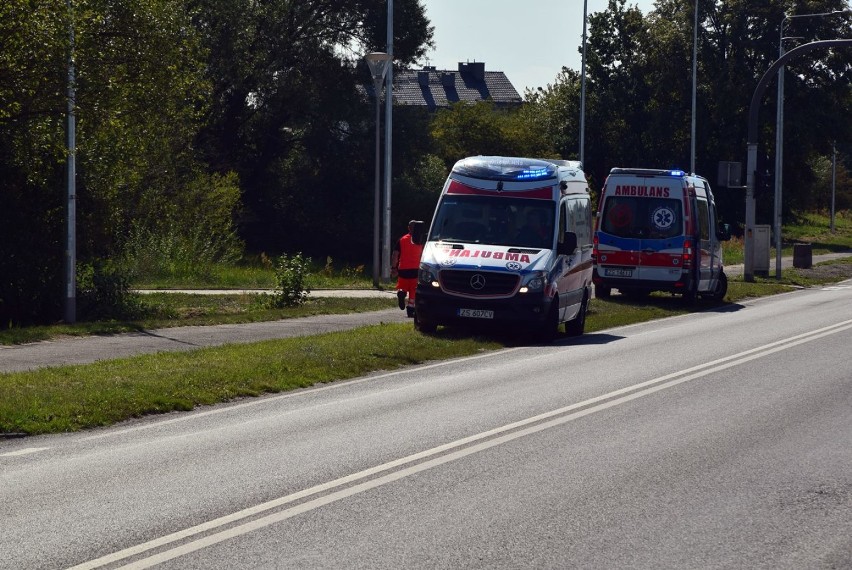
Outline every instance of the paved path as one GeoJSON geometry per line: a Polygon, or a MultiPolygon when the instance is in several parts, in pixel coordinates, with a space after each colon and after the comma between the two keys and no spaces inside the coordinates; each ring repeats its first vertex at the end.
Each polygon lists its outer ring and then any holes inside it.
{"type": "MultiPolygon", "coordinates": [[[[389,322],[411,322],[402,310],[394,309],[342,315],[327,315],[267,322],[205,326],[178,327],[106,336],[66,337],[24,345],[0,346],[0,372],[13,372],[52,366],[82,364],[140,354],[170,351],[183,351],[232,343],[244,343],[345,330],[367,325],[389,322]]],[[[312,290],[313,296],[393,297],[395,291],[363,290],[312,290]]],[[[813,255],[814,262],[850,257],[851,253],[813,255]]],[[[743,265],[726,266],[726,272],[731,276],[743,274],[743,265]]],[[[239,292],[234,290],[202,291],[182,291],[198,294],[230,293],[239,292]]],[[[782,259],[782,267],[792,266],[792,257],[782,259]]],[[[239,290],[248,293],[265,293],[265,290],[239,290]]],[[[770,271],[774,276],[774,261],[770,271]]]]}
{"type": "Polygon", "coordinates": [[[0,372],[20,371],[52,366],[79,364],[149,353],[172,351],[186,351],[199,348],[234,343],[248,343],[297,336],[303,336],[350,329],[372,324],[409,321],[404,311],[395,308],[372,312],[337,315],[327,315],[254,323],[205,326],[187,326],[105,336],[67,337],[22,345],[0,346],[0,372]]]}

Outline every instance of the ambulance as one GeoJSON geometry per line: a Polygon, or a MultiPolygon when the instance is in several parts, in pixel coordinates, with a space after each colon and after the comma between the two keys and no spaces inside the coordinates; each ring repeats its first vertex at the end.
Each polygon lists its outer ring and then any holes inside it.
{"type": "Polygon", "coordinates": [[[714,199],[709,183],[705,178],[676,170],[613,168],[605,182],[599,202],[594,239],[594,271],[595,297],[608,298],[613,288],[630,297],[641,297],[653,291],[675,292],[690,301],[699,296],[720,301],[727,292],[727,279],[724,271],[721,242],[730,239],[728,227],[718,223],[714,199]]]}
{"type": "Polygon", "coordinates": [[[420,265],[415,300],[415,327],[424,332],[434,332],[439,325],[482,325],[490,329],[507,328],[526,331],[540,341],[551,341],[563,332],[570,336],[582,335],[592,290],[592,214],[588,184],[580,162],[515,157],[475,156],[460,160],[453,167],[444,186],[427,234],[420,265]]]}

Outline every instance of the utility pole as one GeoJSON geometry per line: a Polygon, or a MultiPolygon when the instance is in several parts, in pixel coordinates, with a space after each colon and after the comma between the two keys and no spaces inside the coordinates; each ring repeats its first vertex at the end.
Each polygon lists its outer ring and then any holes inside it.
{"type": "Polygon", "coordinates": [[[390,279],[391,235],[390,237],[391,215],[392,157],[392,117],[393,95],[393,0],[387,0],[387,52],[388,58],[386,80],[385,134],[385,168],[384,172],[385,178],[383,227],[384,231],[383,240],[383,247],[382,278],[386,281],[390,279]]]}
{"type": "Polygon", "coordinates": [[[755,211],[754,196],[755,170],[757,161],[758,117],[761,99],[771,78],[786,61],[797,58],[817,48],[844,47],[852,47],[852,39],[839,39],[835,40],[816,41],[799,46],[787,52],[774,63],[770,67],[759,81],[751,99],[748,116],[747,143],[747,190],[746,195],[745,246],[744,281],[749,282],[754,282],[754,239],[755,211]]]}
{"type": "Polygon", "coordinates": [[[66,171],[67,169],[66,190],[67,201],[66,236],[64,321],[69,324],[76,323],[76,130],[75,107],[76,92],[75,87],[75,72],[74,55],[75,47],[74,24],[72,0],[66,0],[69,20],[69,47],[67,65],[67,131],[66,136],[67,158],[66,171]]]}

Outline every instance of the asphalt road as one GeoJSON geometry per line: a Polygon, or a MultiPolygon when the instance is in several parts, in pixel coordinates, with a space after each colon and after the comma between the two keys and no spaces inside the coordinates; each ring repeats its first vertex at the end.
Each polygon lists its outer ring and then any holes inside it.
{"type": "Polygon", "coordinates": [[[147,419],[92,432],[0,442],[0,568],[220,568],[850,568],[852,562],[852,291],[851,282],[747,302],[738,306],[605,331],[550,346],[520,347],[185,413],[147,419]]]}

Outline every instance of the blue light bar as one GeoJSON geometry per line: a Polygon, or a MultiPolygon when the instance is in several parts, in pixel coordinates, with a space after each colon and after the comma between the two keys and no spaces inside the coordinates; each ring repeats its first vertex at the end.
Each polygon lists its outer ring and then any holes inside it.
{"type": "Polygon", "coordinates": [[[453,172],[471,177],[489,180],[516,181],[530,181],[550,179],[556,179],[557,166],[544,160],[527,158],[490,156],[479,156],[462,159],[453,167],[453,172]]]}
{"type": "Polygon", "coordinates": [[[671,170],[670,173],[673,176],[677,176],[679,177],[684,176],[686,175],[685,171],[681,170],[671,170]]]}
{"type": "Polygon", "coordinates": [[[519,180],[528,180],[551,177],[550,171],[546,168],[528,168],[517,173],[516,178],[519,180]]]}

